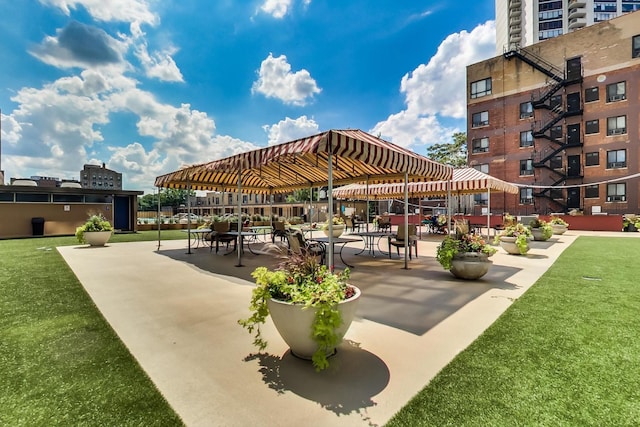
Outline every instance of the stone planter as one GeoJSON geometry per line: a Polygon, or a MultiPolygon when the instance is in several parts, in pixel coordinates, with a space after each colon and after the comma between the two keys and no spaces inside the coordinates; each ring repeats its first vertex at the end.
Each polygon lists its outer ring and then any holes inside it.
{"type": "MultiPolygon", "coordinates": [[[[333,237],[340,237],[344,231],[346,225],[342,224],[338,224],[340,225],[333,225],[333,237]]],[[[323,231],[326,236],[329,237],[329,229],[327,228],[323,228],[323,231]]]]}
{"type": "MultiPolygon", "coordinates": [[[[311,308],[305,309],[302,305],[270,299],[267,303],[271,317],[278,331],[295,356],[305,359],[311,359],[313,354],[317,348],[317,343],[311,338],[312,324],[316,310],[311,308]]],[[[336,345],[340,344],[354,317],[361,293],[357,287],[354,287],[356,291],[355,295],[348,299],[343,301],[338,305],[338,309],[341,313],[342,325],[338,328],[337,333],[339,339],[336,345]]],[[[333,354],[336,349],[332,349],[328,354],[333,354]]]]}
{"type": "Polygon", "coordinates": [[[533,237],[534,241],[545,241],[549,239],[547,238],[545,238],[541,229],[539,228],[532,228],[531,230],[533,237]]]}
{"type": "Polygon", "coordinates": [[[564,234],[567,230],[568,229],[567,226],[559,224],[551,224],[553,230],[553,234],[556,235],[560,235],[564,234]]]}
{"type": "Polygon", "coordinates": [[[112,231],[93,231],[91,232],[84,232],[84,238],[85,242],[91,246],[103,246],[107,243],[111,236],[112,231]]]}
{"type": "MultiPolygon", "coordinates": [[[[507,253],[515,255],[521,255],[520,250],[516,243],[516,237],[512,237],[502,236],[500,239],[500,245],[507,253]]],[[[526,249],[524,252],[525,253],[530,250],[528,243],[526,249]]]]}
{"type": "Polygon", "coordinates": [[[450,271],[455,277],[467,280],[475,280],[480,278],[487,273],[492,263],[488,258],[487,254],[475,252],[467,252],[465,253],[460,253],[455,255],[451,262],[451,266],[450,271]]]}

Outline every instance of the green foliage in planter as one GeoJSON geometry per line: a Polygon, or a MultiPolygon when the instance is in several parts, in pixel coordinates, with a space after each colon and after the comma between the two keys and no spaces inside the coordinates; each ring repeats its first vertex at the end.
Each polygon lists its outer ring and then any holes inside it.
{"type": "Polygon", "coordinates": [[[446,271],[447,270],[451,269],[451,263],[456,254],[470,252],[483,253],[490,257],[498,251],[486,242],[482,236],[473,234],[462,234],[459,239],[450,236],[446,236],[437,249],[437,253],[436,258],[446,271]]]}
{"type": "Polygon", "coordinates": [[[114,229],[109,222],[100,214],[96,214],[91,216],[90,216],[86,223],[81,226],[76,228],[75,236],[80,243],[86,243],[84,236],[84,232],[90,232],[111,231],[114,229]]]}
{"type": "Polygon", "coordinates": [[[497,235],[494,241],[495,244],[499,244],[501,237],[516,237],[515,243],[519,249],[521,254],[525,254],[528,248],[528,240],[532,239],[532,234],[529,228],[522,224],[518,223],[517,224],[506,227],[501,233],[497,235]]]}
{"type": "Polygon", "coordinates": [[[556,216],[553,216],[549,222],[549,223],[553,225],[562,225],[568,227],[568,223],[561,218],[556,216]]]}
{"type": "Polygon", "coordinates": [[[551,225],[545,221],[539,219],[535,219],[530,222],[529,227],[531,229],[536,228],[540,229],[541,233],[542,233],[542,237],[544,240],[548,240],[553,234],[553,229],[551,225]]]}
{"type": "Polygon", "coordinates": [[[318,346],[312,357],[313,366],[319,371],[328,367],[327,352],[334,348],[338,342],[336,331],[342,323],[340,312],[336,308],[340,302],[354,295],[355,289],[347,284],[349,273],[348,268],[342,273],[331,273],[326,266],[319,263],[316,257],[310,255],[299,254],[291,256],[281,263],[276,270],[270,270],[265,267],[258,267],[252,273],[257,285],[253,290],[250,305],[251,316],[246,319],[241,319],[237,322],[255,336],[253,344],[263,351],[268,344],[261,336],[260,325],[264,324],[269,312],[267,301],[271,298],[316,309],[311,335],[318,346]]]}

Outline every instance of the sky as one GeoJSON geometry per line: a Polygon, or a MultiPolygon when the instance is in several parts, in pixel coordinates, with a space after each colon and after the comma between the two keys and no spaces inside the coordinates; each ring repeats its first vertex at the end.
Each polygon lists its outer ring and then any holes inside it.
{"type": "Polygon", "coordinates": [[[334,129],[361,129],[423,155],[431,144],[452,142],[452,133],[466,130],[466,66],[495,56],[495,0],[472,1],[379,0],[0,0],[0,51],[1,169],[5,171],[5,180],[38,176],[77,179],[84,164],[102,164],[123,174],[123,189],[152,192],[155,177],[192,164],[201,163],[334,129]]]}

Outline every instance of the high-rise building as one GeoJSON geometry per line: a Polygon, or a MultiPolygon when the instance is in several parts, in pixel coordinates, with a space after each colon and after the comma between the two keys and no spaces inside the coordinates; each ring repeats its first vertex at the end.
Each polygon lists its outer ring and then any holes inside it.
{"type": "Polygon", "coordinates": [[[122,190],[122,174],[106,168],[106,166],[103,162],[102,166],[97,165],[85,164],[82,171],[80,171],[80,181],[83,188],[110,190],[122,190]]]}
{"type": "MultiPolygon", "coordinates": [[[[519,195],[491,196],[491,209],[517,214],[566,212],[575,209],[582,210],[586,213],[640,213],[640,132],[640,11],[631,13],[526,47],[510,50],[499,56],[467,66],[467,133],[469,165],[493,176],[522,186],[519,195]]],[[[487,202],[479,199],[480,205],[487,202]]]]}
{"type": "Polygon", "coordinates": [[[640,10],[640,0],[496,0],[496,54],[500,55],[505,51],[519,47],[523,47],[586,27],[596,23],[608,20],[629,12],[640,10]]]}

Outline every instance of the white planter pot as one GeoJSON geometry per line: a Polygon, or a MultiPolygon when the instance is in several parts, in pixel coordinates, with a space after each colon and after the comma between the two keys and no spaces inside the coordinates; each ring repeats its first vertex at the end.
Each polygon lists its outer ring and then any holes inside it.
{"type": "MultiPolygon", "coordinates": [[[[302,305],[296,304],[270,299],[267,303],[271,317],[278,331],[295,356],[306,359],[311,359],[317,348],[317,344],[312,338],[312,324],[315,314],[315,310],[311,308],[305,310],[302,305]]],[[[354,287],[356,292],[354,296],[338,304],[338,309],[341,313],[342,325],[337,329],[338,341],[337,345],[341,342],[354,317],[361,293],[357,287],[354,287]]],[[[327,354],[332,354],[336,349],[332,349],[327,354]]]]}
{"type": "Polygon", "coordinates": [[[542,230],[539,228],[532,228],[531,230],[533,237],[534,241],[544,241],[548,240],[548,238],[544,238],[542,230]]]}
{"type": "Polygon", "coordinates": [[[107,243],[111,236],[112,231],[94,231],[92,232],[84,232],[84,238],[85,242],[91,246],[103,246],[107,243]]]}
{"type": "MultiPolygon", "coordinates": [[[[338,224],[340,225],[333,225],[333,237],[340,237],[344,231],[346,225],[342,224],[338,224]]],[[[329,229],[324,229],[323,227],[323,231],[326,236],[329,237],[329,229]]]]}
{"type": "Polygon", "coordinates": [[[553,230],[553,234],[556,235],[560,235],[564,234],[567,230],[568,229],[567,226],[559,224],[551,224],[553,230]]]}
{"type": "MultiPolygon", "coordinates": [[[[510,237],[504,236],[500,238],[500,245],[507,253],[517,255],[521,255],[520,250],[516,243],[516,237],[510,237]]],[[[528,243],[526,249],[524,252],[525,253],[530,250],[528,243]]]]}
{"type": "Polygon", "coordinates": [[[480,278],[487,273],[492,263],[488,258],[487,254],[474,252],[468,252],[455,255],[451,262],[451,266],[450,271],[455,277],[467,280],[475,280],[480,278]]]}

